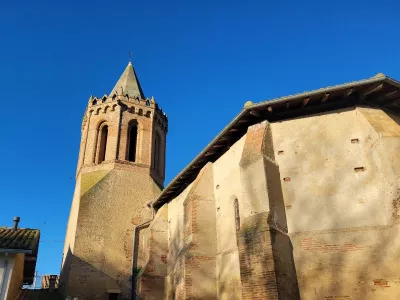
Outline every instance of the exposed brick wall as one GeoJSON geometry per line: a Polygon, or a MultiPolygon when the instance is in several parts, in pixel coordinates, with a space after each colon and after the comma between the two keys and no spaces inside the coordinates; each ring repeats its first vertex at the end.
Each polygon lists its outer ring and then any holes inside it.
{"type": "Polygon", "coordinates": [[[358,251],[366,249],[367,247],[363,245],[358,245],[354,243],[349,242],[343,243],[331,243],[327,242],[322,239],[318,239],[315,237],[306,237],[301,240],[301,242],[300,246],[301,246],[303,250],[315,252],[321,252],[325,253],[332,252],[341,252],[358,251]]]}
{"type": "Polygon", "coordinates": [[[267,125],[268,127],[268,122],[264,121],[264,122],[254,125],[248,128],[246,135],[246,139],[240,163],[241,166],[249,164],[258,158],[262,156],[262,148],[264,139],[264,135],[267,125]]]}
{"type": "Polygon", "coordinates": [[[148,256],[148,260],[142,271],[140,273],[140,277],[135,277],[135,281],[139,283],[136,290],[142,299],[151,300],[161,299],[164,297],[165,285],[165,280],[167,273],[166,259],[168,252],[168,208],[166,204],[157,213],[154,219],[151,223],[148,230],[149,236],[147,244],[147,247],[138,247],[138,251],[143,252],[147,252],[148,256]]]}
{"type": "MultiPolygon", "coordinates": [[[[216,220],[213,173],[213,165],[210,163],[205,166],[191,186],[190,189],[182,203],[183,207],[183,213],[182,234],[175,235],[175,238],[181,237],[183,242],[183,246],[178,253],[174,253],[175,257],[168,257],[168,261],[174,266],[170,270],[166,281],[168,282],[165,294],[165,298],[169,300],[176,299],[217,299],[216,282],[216,220]]],[[[174,242],[179,245],[179,240],[174,242]]],[[[167,255],[171,255],[170,251],[167,255]]]]}
{"type": "Polygon", "coordinates": [[[246,218],[241,229],[238,233],[240,265],[240,271],[242,287],[242,296],[243,300],[264,300],[279,299],[278,294],[278,289],[276,280],[275,267],[270,229],[267,223],[268,213],[261,213],[256,215],[246,218]]]}

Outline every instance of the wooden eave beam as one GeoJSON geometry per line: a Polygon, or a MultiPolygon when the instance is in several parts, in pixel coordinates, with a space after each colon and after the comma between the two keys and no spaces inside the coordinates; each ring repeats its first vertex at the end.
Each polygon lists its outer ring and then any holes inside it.
{"type": "Polygon", "coordinates": [[[227,145],[221,144],[216,144],[211,147],[213,148],[219,148],[224,147],[227,145]]]}
{"type": "Polygon", "coordinates": [[[386,97],[390,97],[398,93],[399,91],[399,89],[396,89],[396,90],[389,92],[384,95],[386,97]]]}
{"type": "Polygon", "coordinates": [[[224,136],[220,138],[219,141],[228,141],[232,139],[228,136],[224,136]]]}
{"type": "Polygon", "coordinates": [[[208,152],[204,155],[207,156],[211,156],[215,154],[217,152],[215,151],[210,151],[212,152],[208,152]]]}
{"type": "Polygon", "coordinates": [[[395,98],[397,99],[393,99],[389,102],[382,104],[385,106],[391,105],[394,104],[400,105],[400,99],[400,98],[395,98]],[[395,103],[398,102],[399,102],[399,103],[395,103]]]}
{"type": "Polygon", "coordinates": [[[380,104],[384,104],[384,105],[388,104],[393,101],[395,101],[398,99],[391,99],[389,98],[395,95],[399,92],[399,89],[396,89],[396,90],[388,92],[381,96],[377,101],[380,104]]]}
{"type": "Polygon", "coordinates": [[[382,89],[383,87],[383,83],[382,83],[375,85],[364,92],[362,94],[363,97],[365,97],[369,95],[382,89]]]}
{"type": "Polygon", "coordinates": [[[310,101],[310,97],[306,97],[308,98],[303,99],[301,107],[305,107],[309,102],[310,101]]]}
{"type": "Polygon", "coordinates": [[[354,92],[354,88],[352,88],[348,89],[345,93],[345,96],[348,97],[354,92]]]}
{"type": "Polygon", "coordinates": [[[251,110],[250,113],[252,116],[259,117],[261,116],[259,112],[255,110],[251,110]]]}
{"type": "Polygon", "coordinates": [[[330,97],[330,93],[324,93],[326,94],[322,97],[321,102],[322,103],[326,102],[329,98],[330,97]]]}
{"type": "Polygon", "coordinates": [[[322,106],[309,106],[304,108],[300,108],[283,111],[276,114],[279,118],[278,117],[275,121],[281,120],[287,118],[298,116],[303,116],[303,115],[315,113],[327,111],[337,108],[341,108],[346,107],[353,105],[353,102],[348,100],[349,99],[341,99],[343,100],[335,101],[331,101],[322,106]]]}

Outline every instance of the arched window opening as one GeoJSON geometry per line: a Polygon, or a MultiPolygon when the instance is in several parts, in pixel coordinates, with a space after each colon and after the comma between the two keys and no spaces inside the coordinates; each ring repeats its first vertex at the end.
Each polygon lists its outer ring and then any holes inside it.
{"type": "Polygon", "coordinates": [[[161,141],[161,137],[159,133],[156,133],[154,143],[153,162],[153,168],[159,175],[163,175],[162,168],[163,168],[162,163],[162,157],[163,159],[162,152],[161,141]]]}
{"type": "Polygon", "coordinates": [[[101,127],[99,134],[100,135],[99,148],[98,162],[99,164],[103,162],[105,160],[106,156],[107,146],[108,128],[108,127],[109,126],[105,125],[101,127]]]}
{"type": "Polygon", "coordinates": [[[129,128],[128,133],[128,152],[127,159],[128,161],[135,162],[136,160],[137,139],[138,131],[138,127],[136,122],[132,122],[132,123],[129,128]]]}

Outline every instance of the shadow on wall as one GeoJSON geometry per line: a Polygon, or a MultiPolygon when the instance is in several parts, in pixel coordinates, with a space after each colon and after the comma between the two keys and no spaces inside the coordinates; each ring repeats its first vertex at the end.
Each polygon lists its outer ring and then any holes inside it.
{"type": "MultiPolygon", "coordinates": [[[[254,163],[263,163],[266,180],[266,184],[265,188],[267,193],[268,208],[268,212],[262,212],[249,216],[242,221],[240,230],[237,234],[238,236],[240,259],[243,299],[251,299],[254,297],[259,297],[260,289],[263,291],[261,295],[270,299],[300,299],[296,268],[293,255],[293,247],[290,239],[287,233],[287,224],[279,170],[278,166],[273,162],[275,157],[268,157],[264,154],[263,158],[254,163]]],[[[253,192],[260,187],[254,187],[252,183],[260,181],[254,177],[260,175],[253,172],[246,172],[246,168],[243,164],[242,169],[246,174],[247,181],[243,183],[244,188],[248,194],[248,199],[257,199],[261,197],[253,192]]],[[[265,142],[272,143],[267,137],[265,142]]]]}
{"type": "MultiPolygon", "coordinates": [[[[115,289],[117,285],[121,291],[131,289],[130,284],[122,280],[120,280],[116,269],[109,265],[105,265],[105,262],[102,262],[103,266],[107,269],[107,273],[100,269],[72,254],[70,248],[69,249],[66,256],[65,261],[60,273],[60,281],[58,290],[63,297],[79,297],[79,299],[104,300],[109,300],[109,295],[106,289],[115,289]]],[[[122,295],[117,299],[130,299],[127,295],[122,295]]]]}
{"type": "MultiPolygon", "coordinates": [[[[209,282],[210,278],[216,278],[216,272],[215,261],[208,260],[213,255],[198,253],[197,240],[191,240],[190,236],[192,231],[197,234],[196,229],[190,228],[192,225],[196,228],[196,224],[191,224],[185,229],[185,218],[192,219],[197,219],[194,215],[184,215],[184,210],[182,205],[182,216],[174,215],[169,219],[168,254],[168,266],[164,300],[178,300],[191,299],[201,292],[201,299],[218,299],[215,289],[211,289],[204,286],[204,282],[209,282]],[[205,266],[210,265],[210,268],[205,266]]],[[[154,299],[163,299],[161,298],[151,298],[154,299]]],[[[195,223],[200,222],[196,220],[195,223]]]]}
{"type": "Polygon", "coordinates": [[[148,254],[149,249],[143,245],[146,238],[149,233],[149,229],[150,223],[146,226],[136,230],[134,245],[135,247],[133,253],[132,276],[133,280],[131,294],[132,299],[140,299],[140,286],[139,282],[143,274],[146,270],[149,263],[149,252],[148,254]]]}

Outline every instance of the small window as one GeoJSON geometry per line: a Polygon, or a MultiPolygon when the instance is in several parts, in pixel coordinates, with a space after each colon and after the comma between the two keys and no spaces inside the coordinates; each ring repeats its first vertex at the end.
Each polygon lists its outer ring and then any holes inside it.
{"type": "Polygon", "coordinates": [[[153,169],[160,175],[164,175],[163,172],[163,157],[164,159],[163,151],[161,145],[161,137],[159,133],[156,133],[154,141],[153,158],[153,169]]]}
{"type": "Polygon", "coordinates": [[[105,125],[101,127],[99,134],[99,140],[100,138],[99,145],[98,164],[102,163],[105,159],[106,158],[107,146],[108,131],[108,127],[109,126],[105,125]]]}

